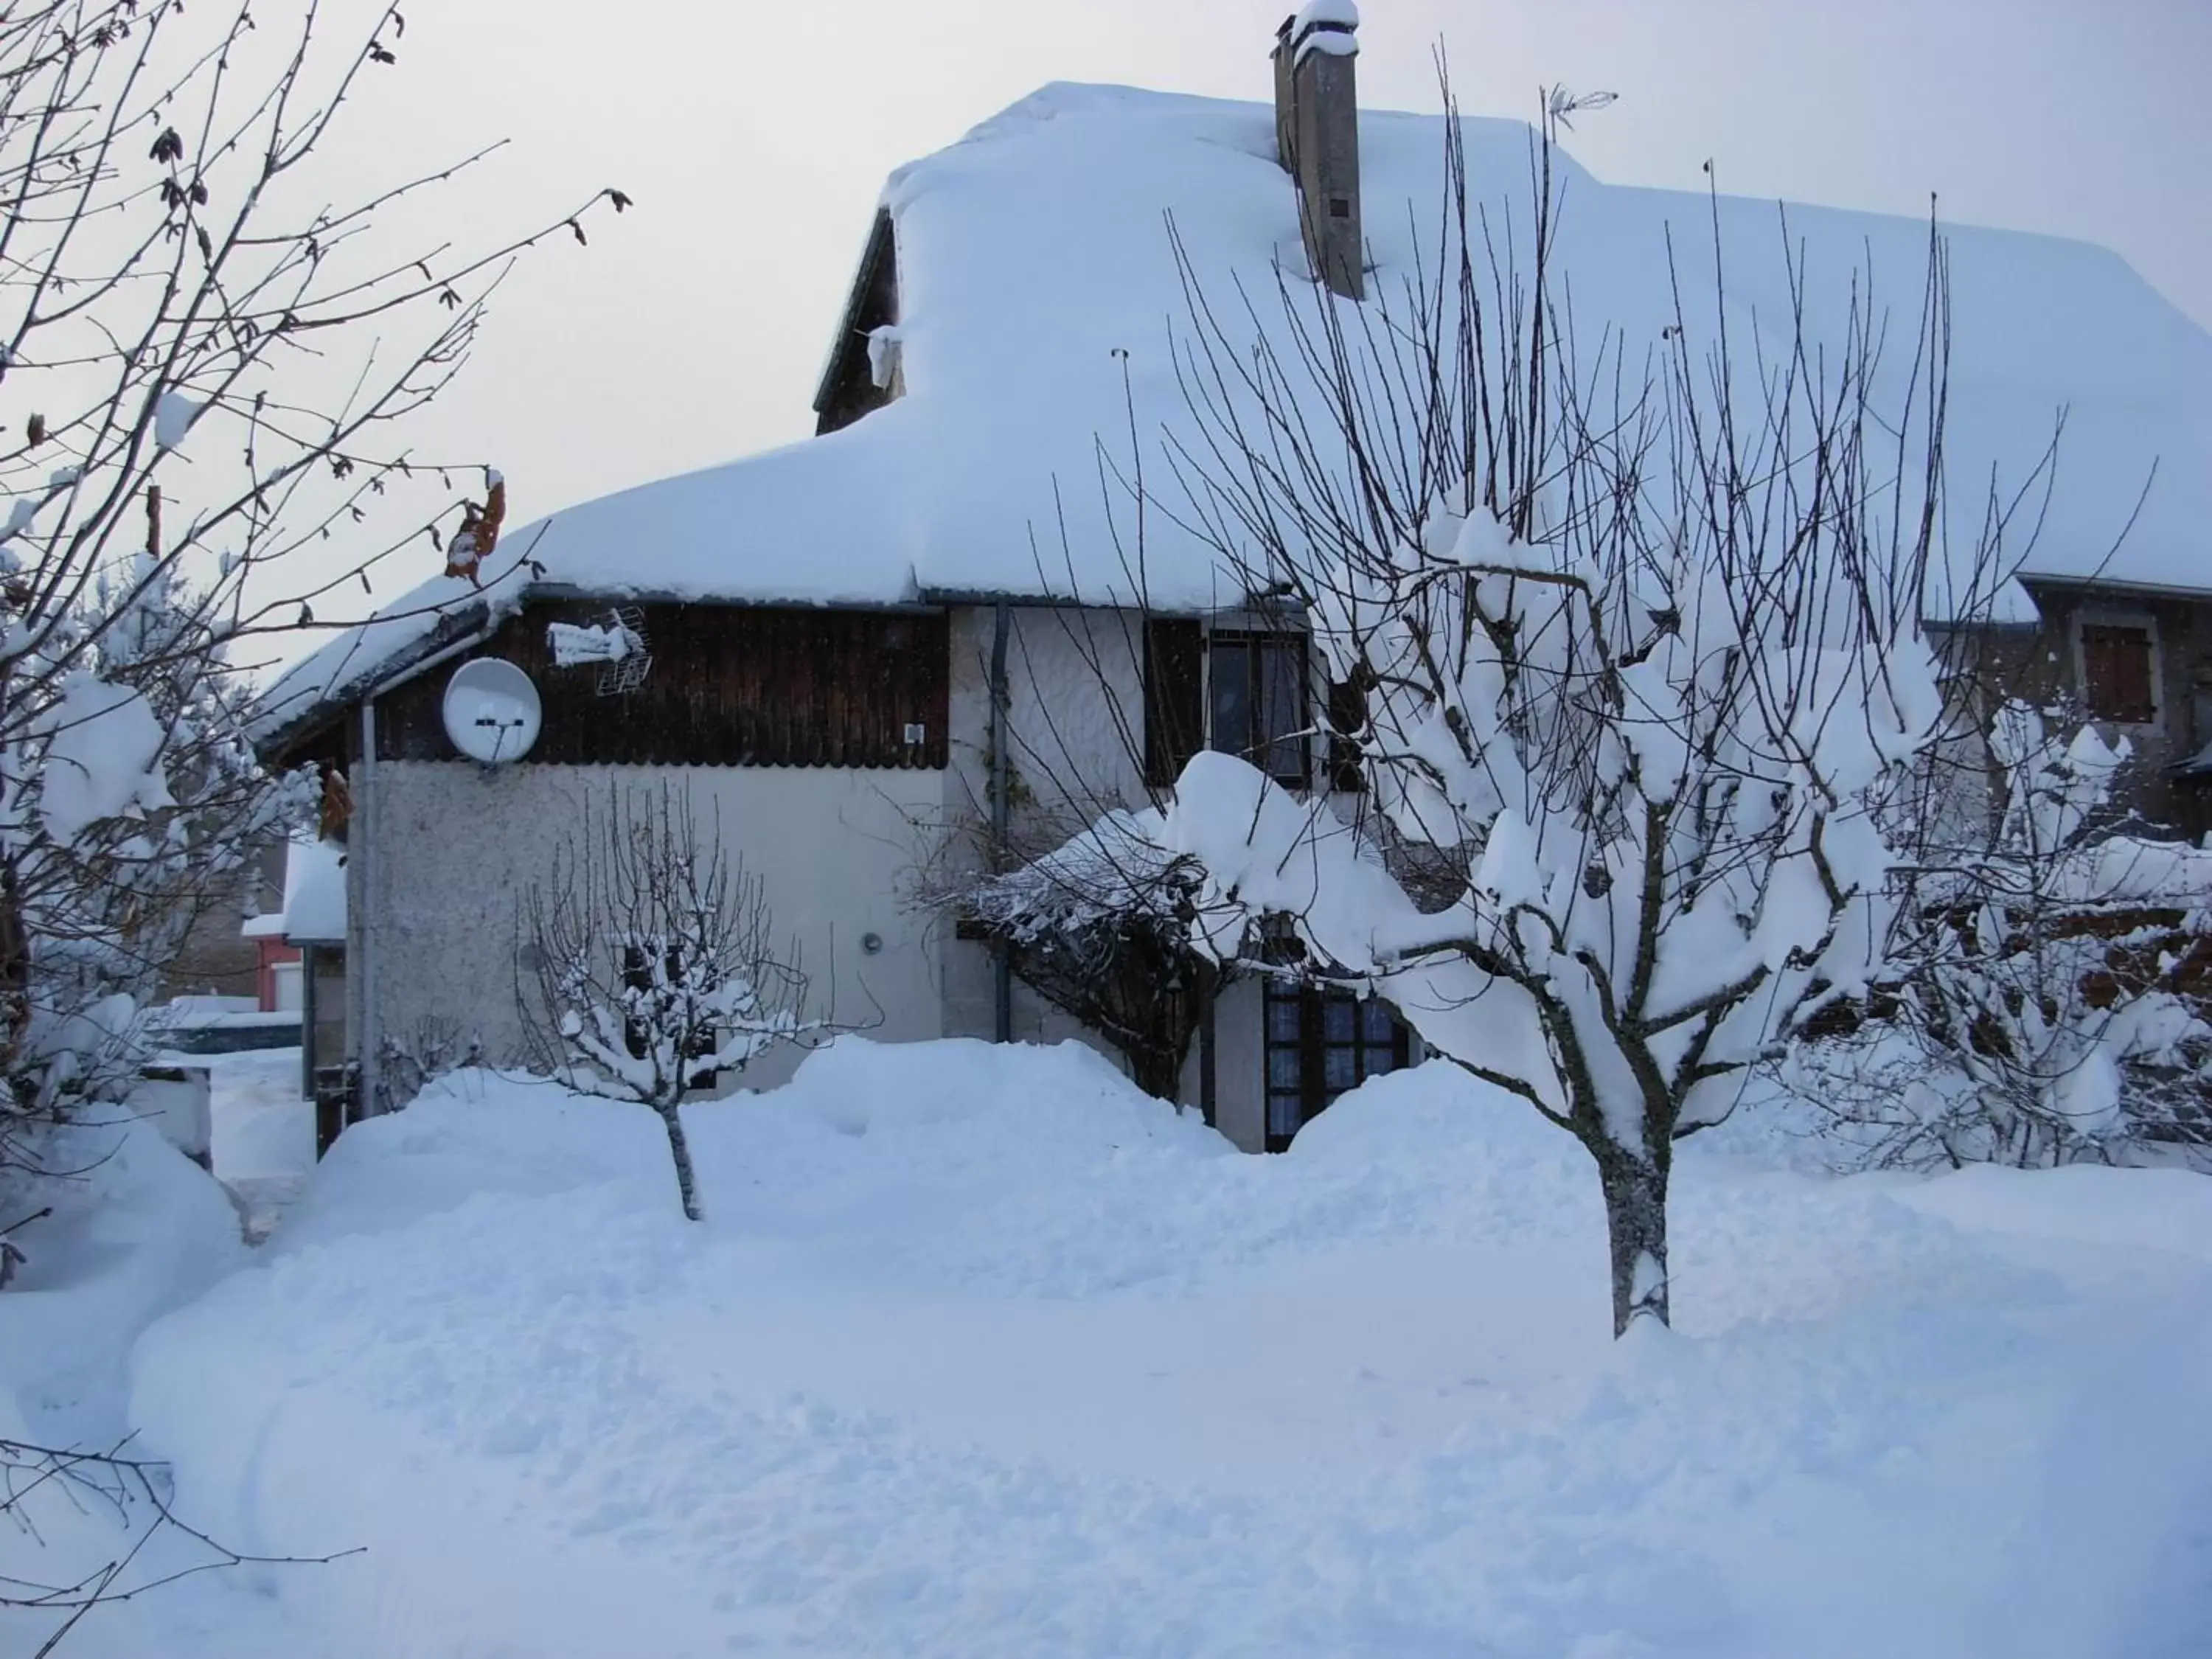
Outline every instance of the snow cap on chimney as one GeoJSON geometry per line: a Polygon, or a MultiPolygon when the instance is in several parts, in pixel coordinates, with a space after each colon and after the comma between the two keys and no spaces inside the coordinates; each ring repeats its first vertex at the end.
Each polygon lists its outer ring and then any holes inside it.
{"type": "Polygon", "coordinates": [[[1310,52],[1325,52],[1335,56],[1350,57],[1358,53],[1356,33],[1360,19],[1355,0],[1312,0],[1289,21],[1293,54],[1300,58],[1310,52]]]}

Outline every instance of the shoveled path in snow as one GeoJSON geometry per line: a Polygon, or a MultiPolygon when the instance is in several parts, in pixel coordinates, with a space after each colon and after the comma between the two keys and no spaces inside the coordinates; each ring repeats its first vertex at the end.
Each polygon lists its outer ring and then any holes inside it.
{"type": "Polygon", "coordinates": [[[813,1060],[788,1090],[694,1113],[710,1221],[681,1222],[649,1116],[479,1077],[346,1139],[261,1262],[152,1332],[140,1348],[135,1411],[199,1516],[252,1547],[300,1552],[368,1543],[366,1557],[268,1580],[273,1603],[333,1656],[701,1654],[1498,1655],[1608,1659],[2185,1653],[2212,1607],[2202,1563],[2209,1438],[2191,1389],[2212,1308],[2212,1183],[2161,1171],[1821,1182],[1685,1151],[1675,1227],[1680,1337],[1608,1342],[1595,1185],[1571,1143],[1441,1067],[1377,1083],[1340,1104],[1281,1159],[1241,1158],[1076,1053],[846,1045],[813,1060]]]}
{"type": "Polygon", "coordinates": [[[257,1243],[267,1237],[298,1197],[314,1166],[313,1103],[301,1097],[301,1051],[296,1047],[215,1054],[194,1060],[210,1072],[211,1163],[215,1175],[234,1196],[249,1240],[257,1243]]]}

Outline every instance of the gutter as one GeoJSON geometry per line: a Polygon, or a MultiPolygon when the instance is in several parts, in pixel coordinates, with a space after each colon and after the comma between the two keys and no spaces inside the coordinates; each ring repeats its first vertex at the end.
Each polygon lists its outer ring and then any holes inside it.
{"type": "Polygon", "coordinates": [[[926,597],[915,600],[789,599],[775,597],[737,597],[666,590],[601,586],[568,583],[537,582],[527,589],[527,601],[607,605],[677,605],[704,608],[830,611],[884,614],[936,615],[945,608],[945,604],[926,597]]]}
{"type": "Polygon", "coordinates": [[[319,728],[324,717],[342,718],[343,707],[356,700],[371,697],[430,665],[483,641],[505,619],[505,611],[496,611],[489,601],[479,600],[463,609],[448,611],[428,633],[347,682],[329,686],[310,696],[305,689],[285,700],[285,706],[299,703],[296,711],[250,738],[258,757],[277,754],[319,728]]]}
{"type": "Polygon", "coordinates": [[[404,685],[466,651],[475,648],[496,631],[496,625],[488,623],[476,631],[404,667],[386,678],[366,684],[359,693],[365,708],[368,701],[404,685]]]}
{"type": "Polygon", "coordinates": [[[931,587],[918,589],[921,604],[932,609],[999,607],[1043,610],[1066,609],[1143,611],[1154,617],[1204,617],[1217,614],[1217,606],[1171,607],[1136,602],[1121,603],[1107,597],[1014,593],[1000,590],[931,587]]]}

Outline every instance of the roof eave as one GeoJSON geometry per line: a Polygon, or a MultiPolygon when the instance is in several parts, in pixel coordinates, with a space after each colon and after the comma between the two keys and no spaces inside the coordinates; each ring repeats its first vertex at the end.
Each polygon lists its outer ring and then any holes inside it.
{"type": "Polygon", "coordinates": [[[341,713],[444,651],[464,647],[489,634],[495,623],[490,601],[482,599],[446,613],[428,634],[371,664],[350,679],[303,702],[298,710],[252,740],[257,756],[268,765],[340,717],[341,713]]]}
{"type": "Polygon", "coordinates": [[[2017,579],[2033,597],[2037,587],[2072,593],[2103,593],[2144,599],[2161,599],[2198,603],[2212,603],[2212,586],[2135,581],[2098,575],[2069,575],[2022,572],[2017,579]]]}

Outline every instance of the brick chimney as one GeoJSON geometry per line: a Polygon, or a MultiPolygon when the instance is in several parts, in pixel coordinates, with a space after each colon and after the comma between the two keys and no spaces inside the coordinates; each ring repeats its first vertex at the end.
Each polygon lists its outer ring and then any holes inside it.
{"type": "Polygon", "coordinates": [[[1364,296],[1355,66],[1358,17],[1355,0],[1313,0],[1279,27],[1273,52],[1278,159],[1297,183],[1303,236],[1311,269],[1335,293],[1357,301],[1364,296]]]}

